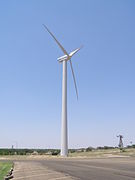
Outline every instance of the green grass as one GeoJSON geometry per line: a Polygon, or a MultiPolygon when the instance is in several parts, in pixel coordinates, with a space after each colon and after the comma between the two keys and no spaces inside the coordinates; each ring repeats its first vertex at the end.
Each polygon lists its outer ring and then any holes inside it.
{"type": "Polygon", "coordinates": [[[0,162],[0,180],[4,180],[4,178],[7,174],[11,168],[12,167],[12,163],[10,162],[0,162]]]}

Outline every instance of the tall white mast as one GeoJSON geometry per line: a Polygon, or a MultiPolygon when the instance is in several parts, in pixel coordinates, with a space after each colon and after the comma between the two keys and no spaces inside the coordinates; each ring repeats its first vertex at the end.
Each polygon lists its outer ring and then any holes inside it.
{"type": "Polygon", "coordinates": [[[61,134],[61,156],[67,156],[68,154],[68,136],[67,121],[67,62],[65,59],[63,62],[63,72],[62,87],[62,119],[61,134]]]}
{"type": "Polygon", "coordinates": [[[81,47],[76,49],[70,53],[68,54],[67,52],[55,37],[45,25],[43,25],[53,38],[61,49],[63,52],[64,54],[65,55],[59,58],[58,59],[59,62],[63,64],[63,71],[62,88],[62,118],[61,135],[61,156],[68,156],[68,130],[67,126],[68,128],[67,121],[67,61],[71,62],[70,63],[70,65],[73,77],[77,98],[78,100],[78,95],[76,83],[75,77],[72,65],[71,58],[71,57],[81,49],[81,47]]]}

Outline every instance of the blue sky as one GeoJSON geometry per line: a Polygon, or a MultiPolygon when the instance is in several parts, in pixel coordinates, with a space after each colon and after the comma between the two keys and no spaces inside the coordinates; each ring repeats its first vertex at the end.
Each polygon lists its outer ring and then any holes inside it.
{"type": "Polygon", "coordinates": [[[73,57],[72,61],[76,77],[79,95],[79,100],[77,101],[72,77],[69,65],[68,68],[68,117],[69,147],[73,148],[93,146],[117,146],[118,142],[116,135],[123,134],[125,146],[131,141],[135,142],[135,54],[135,0],[84,0],[67,0],[63,1],[43,0],[38,1],[34,0],[25,0],[21,1],[13,0],[4,0],[0,2],[0,122],[0,147],[9,147],[17,141],[18,147],[25,148],[60,148],[61,115],[62,67],[57,61],[57,57],[64,55],[47,31],[43,28],[42,23],[46,24],[65,48],[69,52],[81,45],[85,45],[83,49],[73,57]]]}

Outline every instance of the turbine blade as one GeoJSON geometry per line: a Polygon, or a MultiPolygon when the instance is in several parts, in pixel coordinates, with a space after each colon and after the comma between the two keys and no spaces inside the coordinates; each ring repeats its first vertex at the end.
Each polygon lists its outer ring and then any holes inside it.
{"type": "Polygon", "coordinates": [[[77,101],[78,99],[78,94],[76,82],[74,73],[72,63],[70,58],[69,62],[70,60],[70,65],[73,77],[75,88],[76,93],[77,97],[77,101]]]}
{"type": "Polygon", "coordinates": [[[81,46],[81,47],[74,50],[75,51],[70,52],[69,56],[71,56],[71,57],[80,50],[83,46],[81,46]]]}
{"type": "Polygon", "coordinates": [[[43,23],[43,25],[45,28],[50,34],[56,42],[61,49],[65,55],[69,56],[67,52],[59,42],[55,37],[50,31],[47,27],[47,25],[46,27],[43,23]]]}

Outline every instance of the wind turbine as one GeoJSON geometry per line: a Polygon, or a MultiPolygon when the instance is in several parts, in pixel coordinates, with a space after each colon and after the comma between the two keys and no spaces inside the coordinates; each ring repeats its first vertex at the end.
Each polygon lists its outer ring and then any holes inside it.
{"type": "Polygon", "coordinates": [[[123,140],[123,135],[117,135],[118,138],[119,136],[119,146],[118,144],[119,148],[123,148],[123,143],[122,138],[123,140]]]}
{"type": "Polygon", "coordinates": [[[63,71],[62,88],[62,120],[61,137],[61,156],[68,156],[68,138],[67,121],[67,61],[71,62],[70,63],[70,65],[73,77],[77,98],[78,100],[78,94],[76,82],[75,77],[71,60],[72,56],[76,53],[81,49],[81,47],[76,49],[68,54],[67,52],[56,38],[47,27],[48,26],[43,25],[45,28],[53,38],[56,42],[62,51],[63,51],[64,55],[58,58],[58,62],[63,64],[63,71]]]}

